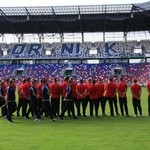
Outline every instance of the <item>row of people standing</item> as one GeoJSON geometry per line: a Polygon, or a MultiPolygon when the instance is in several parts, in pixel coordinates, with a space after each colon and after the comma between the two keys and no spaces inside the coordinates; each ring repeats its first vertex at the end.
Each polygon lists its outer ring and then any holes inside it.
{"type": "MultiPolygon", "coordinates": [[[[63,118],[65,112],[68,108],[68,113],[69,117],[71,111],[73,118],[76,118],[75,113],[74,106],[74,102],[77,109],[77,116],[81,116],[86,117],[86,109],[89,101],[90,111],[90,116],[93,116],[93,106],[95,109],[95,115],[98,116],[99,104],[101,104],[102,114],[105,117],[105,110],[106,102],[108,101],[110,108],[110,115],[114,117],[114,108],[117,116],[119,115],[118,111],[117,100],[117,94],[118,92],[119,103],[120,105],[121,115],[124,116],[124,114],[129,115],[128,110],[126,92],[127,94],[127,85],[121,77],[119,84],[114,83],[112,78],[109,78],[107,83],[104,85],[101,78],[99,78],[97,84],[96,81],[89,78],[87,84],[81,79],[78,84],[71,78],[67,77],[62,84],[59,84],[55,77],[53,84],[49,85],[47,79],[43,78],[39,84],[36,80],[29,80],[31,78],[23,79],[21,84],[18,87],[18,97],[19,95],[18,107],[16,107],[15,97],[14,93],[16,88],[15,81],[11,80],[5,85],[1,81],[1,88],[0,99],[1,105],[3,109],[3,116],[6,115],[6,109],[5,105],[6,101],[8,110],[11,110],[10,113],[7,113],[7,120],[12,121],[11,117],[13,112],[17,109],[17,116],[19,116],[20,109],[22,106],[22,116],[28,119],[30,113],[38,119],[39,119],[43,112],[47,115],[49,115],[52,120],[59,115],[63,118]],[[70,96],[71,102],[67,102],[66,98],[70,92],[69,87],[71,88],[71,94],[70,96]],[[60,114],[60,97],[62,97],[61,105],[61,109],[62,113],[60,114]],[[81,113],[80,106],[82,103],[82,115],[81,113]],[[49,100],[50,95],[51,97],[51,104],[49,100]],[[7,98],[5,103],[5,94],[7,98]],[[43,90],[45,86],[45,94],[43,90]],[[47,95],[47,98],[44,96],[47,95]],[[43,101],[46,99],[46,102],[43,101]],[[29,104],[29,109],[28,107],[29,104]],[[5,93],[6,90],[6,94],[5,93]]],[[[141,88],[139,84],[137,84],[137,80],[135,79],[131,87],[132,99],[135,116],[138,116],[137,110],[139,110],[139,114],[142,115],[142,110],[140,102],[141,88]]],[[[150,92],[150,87],[148,83],[147,88],[150,92]]],[[[149,102],[150,105],[150,99],[149,102]]]]}
{"type": "MultiPolygon", "coordinates": [[[[127,116],[129,115],[128,111],[127,98],[127,85],[123,79],[124,78],[120,78],[120,82],[117,84],[114,83],[112,78],[109,78],[107,83],[104,85],[102,80],[103,79],[99,78],[97,83],[96,84],[96,80],[91,80],[93,79],[89,78],[87,83],[86,83],[81,79],[79,83],[78,84],[72,79],[74,78],[69,78],[67,77],[62,84],[59,84],[56,78],[54,79],[54,83],[47,85],[49,89],[51,97],[51,101],[52,111],[54,115],[56,117],[60,115],[60,96],[61,98],[61,109],[62,113],[63,111],[66,106],[66,100],[64,100],[66,96],[68,89],[69,84],[71,88],[72,105],[69,105],[68,116],[70,116],[70,112],[72,112],[72,116],[76,119],[74,107],[74,102],[77,109],[77,116],[81,116],[86,117],[86,111],[88,103],[89,103],[90,109],[90,116],[93,116],[93,108],[95,108],[95,115],[98,116],[99,112],[99,104],[101,105],[102,115],[105,116],[105,110],[106,102],[108,101],[110,108],[110,115],[114,117],[114,109],[116,113],[116,115],[119,115],[118,107],[117,103],[117,97],[119,99],[120,110],[122,116],[126,115],[127,116]],[[81,103],[82,105],[82,115],[81,112],[81,103]],[[118,93],[118,97],[117,96],[117,92],[118,93]]],[[[134,79],[133,84],[132,83],[130,90],[131,88],[132,99],[134,111],[135,116],[139,115],[138,114],[137,110],[139,110],[139,113],[142,117],[142,111],[140,99],[141,95],[141,86],[138,84],[136,79],[134,79]]],[[[37,108],[39,112],[42,107],[42,90],[43,82],[42,79],[40,84],[36,84],[35,87],[37,90],[37,108]]],[[[27,80],[27,85],[24,86],[25,91],[29,91],[28,90],[30,86],[27,80]]],[[[28,118],[28,115],[25,116],[28,118]]],[[[19,108],[18,111],[16,112],[19,112],[19,108]]]]}
{"type": "MultiPolygon", "coordinates": [[[[84,106],[84,99],[88,102],[89,100],[90,106],[90,116],[93,116],[93,105],[95,108],[95,115],[98,116],[99,104],[101,104],[102,114],[103,116],[107,115],[105,114],[105,110],[106,102],[108,101],[110,109],[110,115],[113,116],[114,116],[114,111],[115,109],[116,115],[120,115],[118,110],[117,99],[118,97],[120,107],[121,115],[124,116],[124,115],[129,116],[127,100],[127,89],[128,87],[123,78],[120,78],[120,82],[117,84],[116,85],[113,81],[113,78],[109,78],[107,83],[104,85],[101,78],[100,77],[97,83],[96,82],[96,81],[89,78],[88,83],[84,86],[81,79],[79,86],[78,84],[76,90],[76,91],[78,95],[81,95],[81,97],[78,97],[77,95],[77,109],[78,113],[80,112],[78,104],[78,99],[82,102],[83,106],[84,106]],[[86,90],[83,92],[81,92],[82,87],[84,89],[86,90]],[[117,94],[118,92],[118,96],[117,98],[117,94]],[[87,92],[84,92],[86,91],[87,89],[87,92]],[[88,93],[86,94],[83,93],[88,93]]],[[[134,78],[133,83],[130,88],[132,96],[132,101],[134,112],[134,116],[136,117],[138,116],[138,112],[139,110],[139,115],[142,116],[141,97],[141,86],[138,84],[136,78],[135,80],[134,78]]],[[[148,87],[147,85],[147,90],[149,90],[150,92],[150,86],[148,87]]],[[[83,112],[85,112],[85,108],[83,107],[83,112]]],[[[149,108],[149,116],[150,114],[150,106],[149,108]]],[[[150,99],[149,102],[150,104],[150,99]]]]}

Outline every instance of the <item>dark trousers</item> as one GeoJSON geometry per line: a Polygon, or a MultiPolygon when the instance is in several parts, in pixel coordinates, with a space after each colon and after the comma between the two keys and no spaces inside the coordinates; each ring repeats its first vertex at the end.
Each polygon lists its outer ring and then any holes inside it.
{"type": "Polygon", "coordinates": [[[5,100],[0,100],[1,113],[3,117],[7,115],[7,108],[5,104],[5,100]]]}
{"type": "Polygon", "coordinates": [[[150,96],[148,96],[148,114],[150,117],[150,96]]]}
{"type": "Polygon", "coordinates": [[[7,119],[10,121],[12,121],[12,114],[16,111],[17,107],[16,102],[8,102],[8,106],[7,119]]]}
{"type": "Polygon", "coordinates": [[[109,104],[110,110],[110,115],[113,116],[114,116],[113,101],[113,98],[107,97],[106,96],[104,101],[106,106],[107,99],[109,104]]]}
{"type": "Polygon", "coordinates": [[[84,118],[86,115],[86,111],[87,103],[85,99],[77,99],[75,103],[76,105],[77,111],[77,115],[80,116],[81,115],[80,106],[82,103],[82,111],[84,118]]]}
{"type": "Polygon", "coordinates": [[[124,110],[127,116],[129,115],[128,112],[127,99],[126,97],[119,97],[119,101],[121,113],[122,116],[124,116],[124,110]]]}
{"type": "Polygon", "coordinates": [[[43,99],[39,98],[37,100],[37,111],[38,115],[39,113],[42,108],[42,100],[43,99]]]}
{"type": "Polygon", "coordinates": [[[71,112],[72,112],[72,116],[74,117],[75,116],[74,107],[74,102],[72,101],[64,101],[64,108],[60,115],[61,117],[65,115],[64,114],[67,110],[71,112]]]}
{"type": "MultiPolygon", "coordinates": [[[[64,101],[64,97],[62,97],[61,106],[61,113],[64,109],[66,104],[65,103],[67,102],[64,101]]],[[[70,117],[71,116],[70,111],[69,109],[68,111],[68,117],[70,117]]]]}
{"type": "Polygon", "coordinates": [[[85,99],[83,100],[82,101],[82,109],[83,115],[85,118],[86,114],[87,103],[85,99]]]}
{"type": "Polygon", "coordinates": [[[53,111],[54,116],[59,116],[59,112],[60,102],[60,98],[51,98],[52,111],[53,111]]]}
{"type": "Polygon", "coordinates": [[[45,101],[42,101],[42,108],[37,116],[37,118],[38,120],[43,113],[44,112],[48,112],[48,114],[52,120],[54,118],[53,115],[52,108],[49,100],[45,101]]]}
{"type": "Polygon", "coordinates": [[[90,103],[90,98],[91,97],[87,96],[85,102],[86,100],[86,108],[88,104],[89,101],[90,103]]]}
{"type": "Polygon", "coordinates": [[[141,101],[139,99],[133,98],[132,97],[132,102],[134,110],[134,114],[137,115],[137,113],[138,115],[137,110],[139,110],[139,114],[142,115],[141,101]]]}
{"type": "Polygon", "coordinates": [[[90,100],[90,116],[93,116],[93,107],[95,107],[95,115],[98,116],[98,112],[99,104],[99,100],[97,99],[94,99],[90,100]]]}
{"type": "Polygon", "coordinates": [[[85,111],[87,107],[89,102],[90,102],[90,97],[88,96],[86,96],[85,103],[85,111]]]}
{"type": "Polygon", "coordinates": [[[104,98],[102,97],[101,97],[98,99],[100,104],[101,104],[102,114],[103,115],[105,115],[105,105],[106,103],[104,98]]]}
{"type": "Polygon", "coordinates": [[[28,117],[31,111],[32,115],[32,116],[37,117],[37,100],[35,99],[31,100],[29,100],[29,108],[26,114],[26,117],[28,117]]]}
{"type": "Polygon", "coordinates": [[[25,99],[23,106],[22,110],[23,108],[23,112],[24,116],[26,116],[27,110],[27,109],[29,106],[29,100],[27,99],[25,99]]]}
{"type": "Polygon", "coordinates": [[[117,100],[117,96],[116,95],[113,99],[114,108],[115,108],[116,115],[119,115],[118,110],[117,100]]]}
{"type": "MultiPolygon", "coordinates": [[[[37,100],[37,114],[39,114],[42,108],[42,100],[43,99],[39,98],[37,100]]],[[[48,111],[47,113],[45,109],[44,113],[46,118],[48,115],[48,111]]]]}
{"type": "Polygon", "coordinates": [[[81,100],[77,99],[75,102],[75,104],[77,111],[77,116],[79,116],[81,114],[80,111],[81,100]]]}
{"type": "Polygon", "coordinates": [[[22,116],[26,116],[25,115],[23,108],[25,101],[25,99],[23,98],[19,98],[17,110],[17,116],[19,116],[20,110],[22,107],[22,116]]]}
{"type": "Polygon", "coordinates": [[[61,113],[63,111],[64,107],[64,97],[62,97],[61,100],[61,113]]]}

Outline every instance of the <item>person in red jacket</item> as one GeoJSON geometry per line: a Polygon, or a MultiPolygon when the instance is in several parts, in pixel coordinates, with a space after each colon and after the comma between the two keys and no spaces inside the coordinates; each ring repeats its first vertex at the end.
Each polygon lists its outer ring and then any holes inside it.
{"type": "Polygon", "coordinates": [[[43,79],[45,78],[41,79],[39,83],[38,83],[36,88],[37,88],[38,95],[37,102],[37,113],[39,113],[42,108],[42,93],[43,79]]]}
{"type": "Polygon", "coordinates": [[[51,100],[52,110],[54,114],[54,117],[58,117],[59,115],[60,110],[59,112],[60,102],[61,88],[57,81],[57,78],[54,78],[54,83],[52,84],[50,88],[51,92],[51,100]]]}
{"type": "Polygon", "coordinates": [[[134,110],[134,115],[135,113],[134,117],[137,117],[138,115],[137,110],[139,110],[139,113],[141,117],[142,115],[142,111],[141,102],[140,97],[141,99],[141,86],[137,83],[137,79],[134,79],[133,81],[133,85],[131,85],[131,90],[132,98],[132,102],[134,110]]]}
{"type": "Polygon", "coordinates": [[[7,109],[6,102],[6,98],[4,94],[4,89],[5,85],[3,81],[0,81],[0,105],[1,111],[1,115],[6,118],[7,114],[7,109]]]}
{"type": "Polygon", "coordinates": [[[110,108],[110,115],[113,116],[114,116],[114,115],[113,100],[116,94],[116,89],[117,91],[116,86],[113,81],[113,78],[109,78],[108,81],[105,86],[105,96],[106,102],[108,100],[110,108]]]}
{"type": "Polygon", "coordinates": [[[93,79],[92,84],[89,88],[90,103],[90,115],[92,118],[93,114],[93,106],[95,106],[95,114],[98,118],[98,110],[99,106],[98,93],[98,87],[96,85],[96,80],[94,80],[93,79]]]}
{"type": "Polygon", "coordinates": [[[73,101],[76,101],[77,97],[76,88],[77,84],[75,80],[74,81],[73,77],[71,77],[68,79],[72,81],[72,88],[73,92],[72,90],[73,97],[73,101]]]}
{"type": "MultiPolygon", "coordinates": [[[[62,95],[61,99],[62,97],[61,102],[61,113],[64,109],[66,101],[63,101],[64,97],[65,99],[66,91],[67,86],[68,88],[68,83],[69,77],[65,77],[65,78],[62,84],[61,85],[61,95],[62,95]]],[[[68,117],[72,116],[70,115],[70,111],[68,111],[68,117]]]]}
{"type": "Polygon", "coordinates": [[[6,90],[9,86],[10,79],[8,77],[5,81],[4,88],[4,94],[6,97],[6,91],[8,90],[6,90]]]}
{"type": "MultiPolygon", "coordinates": [[[[73,103],[73,109],[74,109],[74,103],[76,102],[77,98],[76,88],[77,84],[75,80],[74,81],[73,77],[71,77],[68,79],[72,81],[72,89],[73,103]]],[[[70,114],[70,110],[68,113],[70,114]]],[[[81,117],[81,114],[80,115],[81,117]]],[[[73,110],[73,111],[74,111],[74,110],[73,110]]]]}
{"type": "MultiPolygon", "coordinates": [[[[25,106],[24,104],[25,113],[25,115],[27,111],[27,107],[29,106],[29,97],[30,93],[29,90],[31,86],[30,82],[30,78],[28,78],[27,77],[26,82],[23,87],[23,90],[25,98],[25,106]]],[[[27,119],[29,119],[28,117],[27,119]]],[[[26,117],[25,116],[25,118],[26,118],[26,117]]]]}
{"type": "Polygon", "coordinates": [[[26,79],[22,79],[22,83],[18,86],[18,96],[19,98],[17,110],[17,116],[20,116],[19,112],[20,114],[20,109],[22,106],[22,117],[26,116],[25,115],[24,105],[25,101],[25,96],[23,91],[23,87],[26,82],[26,79]]]}
{"type": "Polygon", "coordinates": [[[148,97],[148,115],[150,118],[150,80],[147,84],[146,89],[147,87],[148,97]]]}
{"type": "Polygon", "coordinates": [[[113,99],[114,109],[115,111],[117,116],[119,116],[120,115],[118,111],[117,98],[117,84],[113,82],[115,87],[116,87],[116,93],[113,99]]]}
{"type": "Polygon", "coordinates": [[[80,109],[80,105],[82,102],[82,107],[83,117],[86,117],[86,97],[85,97],[87,90],[86,92],[86,88],[84,84],[83,85],[83,81],[81,78],[80,82],[76,87],[77,99],[75,103],[77,108],[77,116],[81,116],[80,109]]]}
{"type": "Polygon", "coordinates": [[[104,95],[104,83],[103,85],[102,80],[100,77],[98,80],[98,83],[96,84],[98,88],[98,99],[101,104],[102,114],[104,116],[106,116],[105,112],[105,108],[104,107],[105,103],[104,100],[105,102],[104,95]]]}
{"type": "Polygon", "coordinates": [[[86,91],[86,108],[88,104],[88,102],[90,102],[89,89],[92,84],[92,78],[90,76],[87,81],[87,83],[85,83],[86,91]]]}
{"type": "Polygon", "coordinates": [[[124,117],[124,112],[125,110],[126,116],[130,115],[128,113],[127,98],[126,94],[127,92],[127,85],[124,80],[122,76],[120,79],[120,81],[117,86],[117,90],[118,94],[120,107],[122,117],[123,115],[124,117]]]}

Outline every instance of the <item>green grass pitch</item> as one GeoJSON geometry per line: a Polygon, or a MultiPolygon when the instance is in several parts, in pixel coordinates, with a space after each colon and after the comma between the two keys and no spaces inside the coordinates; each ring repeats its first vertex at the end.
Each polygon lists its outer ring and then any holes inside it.
{"type": "MultiPolygon", "coordinates": [[[[42,121],[40,123],[34,122],[34,119],[27,120],[21,117],[14,116],[13,119],[14,123],[7,123],[6,119],[0,117],[0,150],[150,150],[150,137],[149,139],[150,132],[150,118],[147,117],[148,114],[147,109],[147,93],[144,87],[142,90],[142,95],[141,102],[142,100],[143,117],[139,117],[135,118],[133,116],[133,108],[132,106],[130,90],[128,90],[128,101],[129,113],[132,117],[123,117],[119,116],[115,117],[103,117],[95,118],[97,117],[89,118],[91,117],[84,118],[80,118],[76,120],[70,119],[71,118],[66,118],[63,120],[58,119],[56,122],[53,122],[48,119],[43,117],[42,121]]],[[[106,105],[107,110],[106,114],[110,115],[109,114],[108,104],[106,105]]],[[[99,115],[101,115],[101,109],[99,109],[99,115]]]]}

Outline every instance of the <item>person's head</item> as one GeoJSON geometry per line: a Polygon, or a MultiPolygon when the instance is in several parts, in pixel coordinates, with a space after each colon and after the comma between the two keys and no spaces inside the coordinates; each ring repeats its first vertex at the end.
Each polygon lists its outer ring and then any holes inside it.
{"type": "Polygon", "coordinates": [[[98,79],[99,82],[102,82],[102,78],[100,76],[98,79]]]}
{"type": "Polygon", "coordinates": [[[68,81],[69,79],[69,77],[65,77],[64,80],[64,81],[68,81]]]}
{"type": "Polygon", "coordinates": [[[124,78],[122,77],[121,76],[120,81],[124,81],[124,78]]]}
{"type": "Polygon", "coordinates": [[[83,84],[83,79],[80,79],[80,84],[83,84]]]}
{"type": "Polygon", "coordinates": [[[72,80],[69,80],[68,83],[71,87],[72,84],[72,80]]]}
{"type": "Polygon", "coordinates": [[[2,81],[0,81],[0,87],[3,87],[4,86],[4,82],[2,81]]]}
{"type": "Polygon", "coordinates": [[[25,79],[27,80],[25,81],[30,82],[31,79],[29,77],[25,79]]]}
{"type": "Polygon", "coordinates": [[[54,78],[54,83],[57,83],[58,81],[58,79],[56,78],[54,78]]]}
{"type": "Polygon", "coordinates": [[[92,80],[92,84],[95,85],[96,81],[97,80],[92,80]]]}
{"type": "Polygon", "coordinates": [[[8,83],[9,83],[10,79],[8,78],[7,77],[5,81],[8,83]]]}
{"type": "Polygon", "coordinates": [[[90,76],[88,79],[89,84],[90,83],[92,83],[92,78],[90,76]]]}
{"type": "Polygon", "coordinates": [[[137,79],[133,79],[133,83],[137,83],[137,79]]]}
{"type": "Polygon", "coordinates": [[[14,80],[10,80],[9,83],[10,86],[13,87],[14,87],[14,80]]]}
{"type": "Polygon", "coordinates": [[[31,83],[31,84],[34,88],[36,86],[37,80],[32,80],[31,83]]]}
{"type": "Polygon", "coordinates": [[[23,79],[22,80],[23,85],[25,82],[26,84],[26,79],[25,78],[23,79]]]}
{"type": "Polygon", "coordinates": [[[11,80],[13,80],[15,82],[16,81],[15,77],[12,77],[11,80]]]}
{"type": "Polygon", "coordinates": [[[43,84],[46,85],[48,85],[48,82],[46,78],[43,79],[43,84]]]}
{"type": "Polygon", "coordinates": [[[113,78],[109,78],[108,80],[109,82],[113,82],[113,78]]]}
{"type": "Polygon", "coordinates": [[[40,79],[40,83],[43,84],[43,81],[47,78],[43,77],[44,78],[40,79]]]}
{"type": "Polygon", "coordinates": [[[69,80],[73,81],[73,77],[70,77],[69,80]]]}

